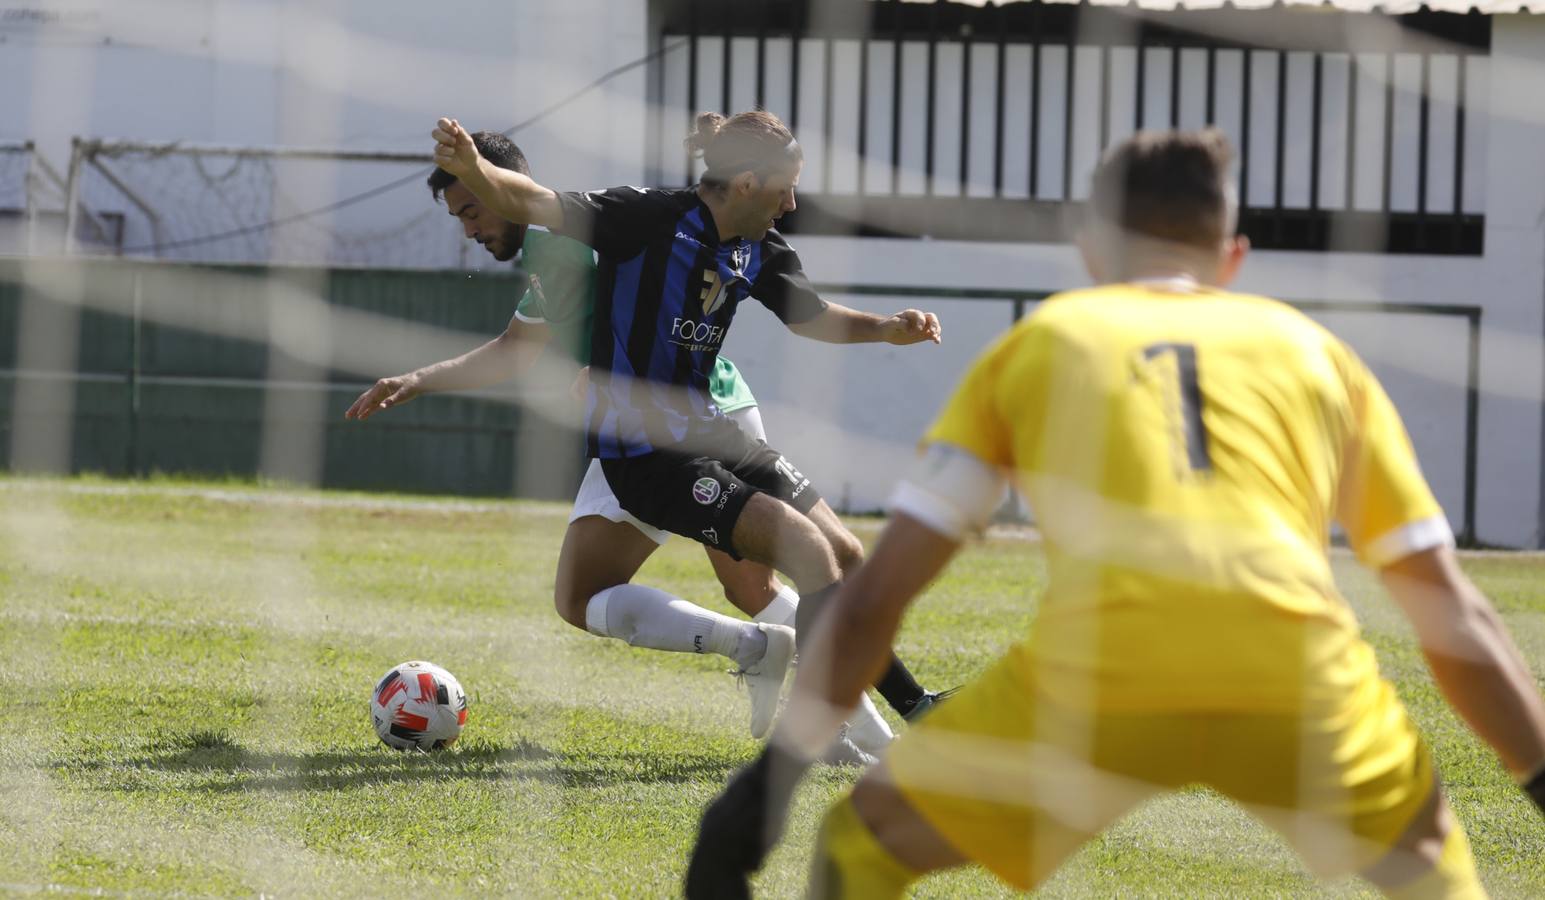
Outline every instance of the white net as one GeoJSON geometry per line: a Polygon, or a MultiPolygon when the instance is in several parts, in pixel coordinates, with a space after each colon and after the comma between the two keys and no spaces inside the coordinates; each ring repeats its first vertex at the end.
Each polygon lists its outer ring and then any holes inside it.
{"type": "Polygon", "coordinates": [[[392,268],[449,268],[464,265],[468,251],[446,219],[443,207],[432,205],[425,180],[432,168],[427,154],[336,152],[85,142],[79,146],[79,197],[88,214],[78,234],[82,251],[158,259],[212,263],[310,265],[392,268]]]}
{"type": "MultiPolygon", "coordinates": [[[[1276,310],[1227,336],[1324,335],[1283,308],[1244,300],[1183,319],[1160,311],[1205,299],[1216,241],[1137,272],[1116,316],[1057,319],[1123,249],[1071,244],[1100,154],[1140,129],[1219,127],[1233,144],[1240,231],[1254,243],[1233,288],[1296,306],[1366,362],[1399,412],[1425,481],[1461,543],[1545,547],[1545,182],[1544,29],[1530,16],[1425,12],[1406,17],[1251,1],[1165,11],[1105,2],[903,2],[899,0],[603,0],[466,4],[126,0],[0,7],[0,128],[0,196],[0,660],[0,871],[0,894],[678,896],[705,803],[764,745],[747,717],[830,739],[844,715],[854,750],[890,753],[891,773],[924,793],[1032,810],[1051,835],[1108,835],[1088,848],[996,836],[1060,897],[1317,892],[1296,848],[1320,849],[1326,871],[1364,871],[1385,850],[1318,814],[1369,799],[1381,834],[1402,832],[1383,780],[1351,787],[1315,753],[1308,660],[1378,661],[1453,791],[1454,822],[1476,823],[1478,870],[1496,896],[1545,897],[1545,835],[1493,752],[1445,706],[1412,628],[1327,522],[1336,465],[1311,463],[1355,417],[1328,401],[1325,430],[1299,399],[1369,391],[1342,353],[1230,353],[1209,342],[1239,308],[1276,310]],[[909,606],[893,642],[849,627],[843,654],[895,653],[871,713],[780,700],[793,637],[836,584],[890,586],[828,608],[825,621],[876,610],[943,547],[896,558],[894,538],[918,520],[982,525],[909,606]],[[797,207],[777,220],[816,294],[841,308],[826,323],[797,278],[732,242],[753,230],[716,191],[674,194],[708,170],[682,146],[700,111],[777,114],[801,148],[797,207]],[[437,117],[514,137],[539,184],[557,191],[616,191],[612,219],[572,241],[515,226],[479,204],[435,202],[427,185],[437,117]],[[400,756],[380,745],[383,671],[422,659],[453,672],[472,701],[460,742],[434,757],[400,756]],[[1013,676],[1050,698],[961,717],[987,694],[968,689],[917,730],[924,694],[978,681],[1030,628],[1052,665],[1013,676]],[[1214,721],[1145,733],[1103,708],[1148,709],[1148,688],[1188,710],[1290,710],[1222,751],[1214,721]],[[917,450],[945,408],[981,426],[953,447],[1010,448],[1015,486],[917,450]],[[703,404],[708,396],[777,453],[679,477],[647,466],[672,457],[751,457],[703,404]],[[1053,364],[963,383],[984,351],[1029,336],[1058,348],[1053,364]],[[1262,516],[1141,506],[1132,495],[1260,500],[1262,516]],[[1096,371],[1078,349],[1151,325],[1173,328],[1096,371]],[[1218,777],[1253,789],[1178,792],[1126,812],[1152,792],[1218,777]],[[941,343],[896,328],[936,314],[941,343]],[[935,739],[937,765],[897,762],[935,739]],[[1041,422],[1035,448],[1005,437],[1041,422]],[[918,514],[881,520],[898,495],[918,514]],[[817,494],[834,511],[788,512],[817,494]]],[[[1545,561],[1536,553],[1462,555],[1537,673],[1545,663],[1545,561]]],[[[806,780],[781,848],[755,878],[757,896],[804,896],[824,810],[854,783],[851,771],[806,780]]],[[[1008,896],[988,871],[963,866],[919,887],[928,896],[1008,896]]],[[[1432,795],[1419,759],[1400,757],[1402,809],[1432,795]]],[[[1439,534],[1427,502],[1381,545],[1439,534]]],[[[800,644],[806,696],[825,654],[800,644]]]]}
{"type": "Polygon", "coordinates": [[[30,144],[0,142],[0,254],[21,254],[28,251],[29,207],[28,194],[33,151],[30,144]]]}
{"type": "Polygon", "coordinates": [[[31,144],[0,142],[0,209],[9,212],[19,211],[25,206],[27,185],[32,153],[31,144]]]}

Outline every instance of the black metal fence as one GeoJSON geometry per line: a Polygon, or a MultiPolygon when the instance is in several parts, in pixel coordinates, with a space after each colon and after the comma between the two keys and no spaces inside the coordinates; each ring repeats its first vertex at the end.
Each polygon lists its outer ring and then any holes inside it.
{"type": "Polygon", "coordinates": [[[663,52],[654,72],[653,170],[660,183],[690,183],[698,170],[678,148],[695,110],[764,106],[792,123],[807,150],[801,209],[783,222],[786,231],[998,240],[1056,240],[1062,236],[1064,207],[1081,199],[1087,174],[1104,146],[1139,128],[1217,126],[1229,133],[1237,150],[1242,229],[1261,248],[1480,254],[1484,200],[1474,188],[1483,161],[1484,117],[1470,114],[1489,77],[1490,20],[1484,16],[1425,12],[1395,17],[1318,9],[1150,13],[1126,8],[1020,2],[985,7],[873,0],[655,0],[652,24],[663,52]]]}

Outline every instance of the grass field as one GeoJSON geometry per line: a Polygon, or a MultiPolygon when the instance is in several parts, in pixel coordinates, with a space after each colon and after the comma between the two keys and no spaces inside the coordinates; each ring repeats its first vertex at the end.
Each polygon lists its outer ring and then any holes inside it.
{"type": "MultiPolygon", "coordinates": [[[[0,478],[0,895],[66,889],[135,894],[339,896],[429,895],[672,896],[702,805],[758,747],[746,734],[747,706],[719,658],[640,651],[581,634],[555,617],[549,600],[552,566],[568,509],[555,504],[441,501],[212,485],[0,478]],[[472,698],[468,730],[456,750],[433,756],[398,755],[377,743],[365,713],[369,688],[389,666],[412,657],[438,661],[458,676],[472,698]]],[[[1148,804],[1073,859],[1044,891],[1050,896],[1345,896],[1371,893],[1357,882],[1317,886],[1273,834],[1215,797],[1199,790],[1148,804]]],[[[1343,558],[1339,575],[1385,667],[1429,738],[1490,890],[1502,897],[1545,897],[1545,823],[1441,701],[1401,621],[1368,577],[1343,558]]],[[[899,646],[926,683],[949,686],[978,673],[1029,621],[1043,570],[1035,544],[1004,538],[971,549],[914,609],[899,646]]],[[[1545,669],[1545,559],[1522,555],[1468,556],[1466,567],[1501,609],[1538,674],[1545,669]]],[[[798,896],[819,810],[856,776],[851,770],[820,768],[802,790],[787,838],[756,882],[761,896],[798,896]]],[[[698,548],[678,540],[653,558],[640,578],[728,613],[698,548]]],[[[918,897],[1000,896],[1008,892],[981,872],[961,871],[923,881],[918,897]]]]}

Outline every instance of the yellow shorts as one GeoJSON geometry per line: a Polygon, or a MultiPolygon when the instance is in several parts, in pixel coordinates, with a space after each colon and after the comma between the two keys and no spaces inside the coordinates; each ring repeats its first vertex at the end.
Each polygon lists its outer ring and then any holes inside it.
{"type": "Polygon", "coordinates": [[[1363,871],[1383,858],[1432,796],[1437,784],[1430,756],[1389,684],[1380,679],[1359,687],[1336,714],[1315,716],[1214,713],[1112,713],[1070,709],[1035,691],[1029,651],[1019,644],[989,670],[892,745],[884,759],[891,778],[912,805],[956,849],[1023,891],[1041,883],[1078,847],[1141,802],[1162,791],[1202,783],[1235,800],[1286,837],[1317,876],[1329,877],[1363,871]]]}

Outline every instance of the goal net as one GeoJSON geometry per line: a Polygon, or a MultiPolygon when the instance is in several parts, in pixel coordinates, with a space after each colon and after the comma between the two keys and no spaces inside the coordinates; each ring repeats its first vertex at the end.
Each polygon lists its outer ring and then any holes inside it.
{"type": "Polygon", "coordinates": [[[201,146],[188,144],[85,141],[77,144],[73,163],[84,220],[75,232],[82,252],[204,263],[304,265],[392,268],[453,268],[466,263],[469,249],[446,220],[443,207],[402,201],[411,192],[429,193],[423,182],[433,167],[427,154],[201,146]]]}

